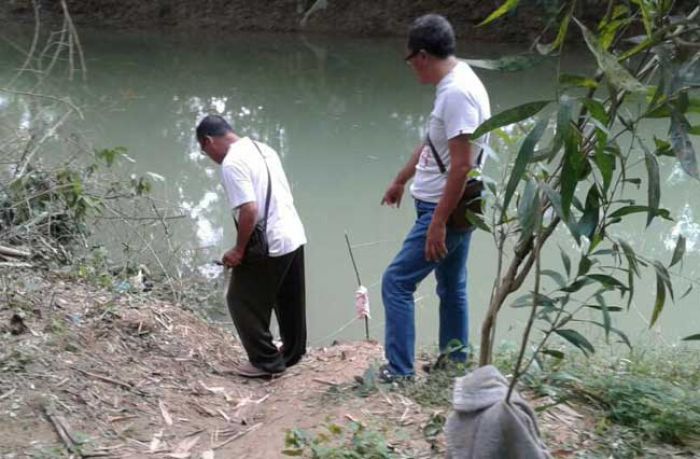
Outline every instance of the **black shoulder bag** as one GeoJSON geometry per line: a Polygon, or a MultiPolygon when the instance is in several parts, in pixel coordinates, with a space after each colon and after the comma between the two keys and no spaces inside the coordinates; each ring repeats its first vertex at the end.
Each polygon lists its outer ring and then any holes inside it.
{"type": "MultiPolygon", "coordinates": [[[[470,230],[474,226],[467,217],[468,211],[475,214],[482,214],[482,195],[484,188],[483,181],[474,178],[467,181],[463,194],[457,205],[448,218],[447,225],[451,228],[462,231],[470,230]]],[[[441,173],[445,174],[447,169],[428,135],[426,135],[426,139],[441,173]]],[[[477,165],[479,164],[484,150],[481,150],[477,159],[477,165]]]]}
{"type": "MultiPolygon", "coordinates": [[[[247,244],[243,260],[246,263],[257,263],[266,259],[269,255],[269,248],[267,236],[267,224],[269,212],[269,208],[271,199],[271,177],[268,165],[262,152],[256,142],[252,141],[264,161],[267,172],[268,183],[267,190],[264,216],[256,225],[247,244]]],[[[237,221],[236,225],[238,229],[237,221]]]]}

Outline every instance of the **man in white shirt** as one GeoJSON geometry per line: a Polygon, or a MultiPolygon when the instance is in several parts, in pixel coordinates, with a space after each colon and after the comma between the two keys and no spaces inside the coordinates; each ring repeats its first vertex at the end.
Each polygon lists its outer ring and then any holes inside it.
{"type": "Polygon", "coordinates": [[[444,17],[430,13],[415,20],[409,32],[407,62],[421,83],[435,85],[436,97],[427,128],[427,135],[386,191],[381,204],[400,206],[406,182],[413,178],[410,190],[415,201],[417,218],[400,251],[383,275],[382,296],[386,314],[385,346],[388,363],[381,368],[380,377],[385,381],[414,375],[415,344],[414,301],[413,295],[419,283],[434,270],[437,281],[437,292],[440,299],[439,324],[439,344],[441,353],[448,354],[454,360],[465,360],[465,352],[449,352],[457,342],[462,348],[468,344],[467,259],[472,230],[460,231],[447,225],[448,218],[462,197],[469,172],[479,164],[479,147],[472,144],[470,136],[480,124],[490,117],[489,98],[483,84],[469,66],[455,57],[455,37],[452,27],[444,17]]]}
{"type": "Polygon", "coordinates": [[[224,254],[222,263],[233,270],[227,294],[227,304],[242,343],[250,361],[237,367],[237,374],[248,377],[263,377],[281,373],[301,359],[306,350],[304,246],[307,242],[303,226],[295,208],[288,181],[277,153],[267,145],[235,134],[226,120],[216,115],[208,115],[196,127],[197,139],[203,152],[221,167],[221,178],[238,230],[236,245],[224,254]],[[274,344],[269,327],[273,309],[277,317],[282,343],[280,350],[274,344]],[[253,257],[253,245],[263,247],[261,256],[253,257]],[[267,245],[256,244],[266,238],[267,245]]]}

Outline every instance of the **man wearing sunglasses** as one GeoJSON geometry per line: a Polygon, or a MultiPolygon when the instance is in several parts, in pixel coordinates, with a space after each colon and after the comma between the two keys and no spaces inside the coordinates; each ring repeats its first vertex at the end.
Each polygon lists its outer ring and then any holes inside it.
{"type": "Polygon", "coordinates": [[[490,103],[485,87],[469,66],[455,57],[455,35],[449,22],[442,16],[431,14],[416,19],[409,31],[406,61],[421,84],[436,86],[436,97],[427,127],[427,134],[385,193],[381,204],[399,207],[406,183],[413,178],[410,191],[415,201],[417,218],[401,249],[384,274],[382,282],[382,296],[386,314],[385,341],[387,364],[380,369],[380,378],[387,381],[414,376],[415,351],[414,294],[419,283],[434,271],[439,299],[439,344],[441,353],[459,362],[467,357],[464,352],[448,353],[455,342],[465,347],[468,343],[467,258],[472,230],[458,230],[447,225],[448,218],[462,197],[469,172],[478,166],[479,148],[471,143],[470,136],[480,124],[490,117],[490,103]]]}
{"type": "Polygon", "coordinates": [[[271,147],[250,138],[236,135],[227,121],[219,115],[208,115],[196,127],[196,136],[202,150],[208,157],[221,166],[222,182],[237,225],[237,244],[223,256],[222,263],[233,270],[226,298],[228,307],[242,343],[250,360],[236,368],[237,374],[246,377],[267,377],[284,372],[286,368],[298,363],[306,351],[304,245],[306,241],[304,228],[295,208],[289,184],[278,155],[271,147]],[[273,342],[269,327],[273,309],[277,318],[283,347],[278,349],[273,342]]]}

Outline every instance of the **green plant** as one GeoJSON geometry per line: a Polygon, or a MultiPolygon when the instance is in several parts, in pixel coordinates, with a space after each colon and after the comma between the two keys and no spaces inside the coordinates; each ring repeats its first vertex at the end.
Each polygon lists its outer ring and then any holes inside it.
{"type": "Polygon", "coordinates": [[[285,449],[281,452],[287,456],[301,456],[307,453],[314,459],[390,459],[399,457],[388,444],[386,439],[382,433],[369,429],[359,422],[352,422],[346,426],[330,423],[320,432],[313,436],[301,430],[295,429],[287,431],[285,438],[285,449]]]}
{"type": "Polygon", "coordinates": [[[464,363],[460,363],[446,360],[441,368],[432,371],[424,378],[418,379],[414,383],[405,385],[398,388],[403,394],[421,405],[429,407],[446,407],[451,405],[452,397],[452,390],[454,378],[459,376],[463,376],[471,365],[464,363]]]}
{"type": "Polygon", "coordinates": [[[694,351],[670,348],[661,350],[631,352],[623,358],[607,359],[601,357],[583,358],[574,358],[556,362],[556,366],[541,369],[534,366],[523,378],[523,382],[538,394],[551,396],[555,401],[579,401],[600,411],[602,416],[597,428],[599,435],[608,435],[625,433],[614,426],[623,426],[635,438],[642,443],[649,440],[677,445],[697,445],[700,440],[700,397],[699,386],[700,358],[694,351]]]}
{"type": "Polygon", "coordinates": [[[0,371],[5,372],[23,372],[34,360],[34,356],[23,348],[19,347],[16,347],[6,354],[0,354],[0,371]]]}
{"type": "MultiPolygon", "coordinates": [[[[690,11],[674,10],[675,2],[661,0],[609,1],[607,11],[593,31],[576,18],[577,0],[562,1],[557,22],[559,31],[549,44],[535,47],[541,55],[565,55],[566,38],[577,28],[598,65],[590,76],[559,73],[555,97],[532,102],[500,112],[481,125],[472,135],[476,140],[490,131],[507,138],[504,127],[521,122],[525,135],[511,164],[499,181],[484,176],[493,204],[488,222],[473,214],[468,217],[492,234],[498,251],[498,265],[487,315],[481,330],[480,365],[492,362],[494,328],[499,311],[512,294],[518,292],[529,279],[533,289],[514,301],[513,307],[528,307],[530,312],[514,368],[511,388],[541,354],[563,359],[564,351],[546,346],[556,336],[590,356],[596,349],[580,325],[600,326],[607,340],[614,338],[630,346],[627,336],[614,326],[614,315],[626,308],[610,302],[612,294],[620,294],[628,309],[636,290],[634,285],[646,268],[656,276],[657,292],[652,306],[651,325],[655,324],[668,299],[675,299],[673,277],[685,252],[685,239],[679,235],[671,261],[662,262],[637,251],[615,231],[617,224],[644,216],[647,228],[658,219],[671,220],[670,212],[662,207],[659,161],[674,156],[688,176],[700,178],[690,136],[700,132],[689,124],[686,114],[700,110],[692,91],[700,86],[700,56],[696,51],[700,30],[697,25],[700,6],[690,11]],[[541,255],[551,244],[550,237],[558,227],[564,227],[580,254],[577,261],[561,250],[562,268],[544,266],[541,255]],[[669,129],[667,137],[648,139],[641,135],[644,121],[650,119],[667,118],[669,129]],[[542,335],[533,352],[526,356],[535,322],[541,325],[542,335]],[[646,184],[646,199],[640,202],[628,188],[646,184]],[[598,311],[599,319],[582,318],[582,311],[598,311]],[[545,134],[550,123],[556,126],[547,142],[545,134]]],[[[517,1],[508,1],[485,22],[494,21],[518,5],[517,1]]],[[[542,56],[517,57],[521,60],[540,60],[542,56]]]]}
{"type": "Polygon", "coordinates": [[[69,456],[62,448],[58,447],[46,447],[29,453],[29,457],[33,459],[61,459],[69,457],[69,456]]]}
{"type": "Polygon", "coordinates": [[[107,173],[117,159],[125,155],[125,149],[118,147],[114,149],[105,149],[95,152],[87,164],[68,162],[57,168],[44,167],[38,162],[28,163],[22,173],[4,179],[0,174],[0,239],[16,244],[26,244],[39,245],[38,241],[44,240],[44,246],[60,248],[45,253],[66,260],[71,247],[78,243],[84,244],[90,233],[92,219],[103,214],[107,202],[116,199],[141,196],[150,192],[152,184],[144,177],[132,177],[125,181],[114,177],[107,173]]]}

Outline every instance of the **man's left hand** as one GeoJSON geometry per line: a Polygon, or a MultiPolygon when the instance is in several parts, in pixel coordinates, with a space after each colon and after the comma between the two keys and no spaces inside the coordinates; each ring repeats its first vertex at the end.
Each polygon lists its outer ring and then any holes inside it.
{"type": "Polygon", "coordinates": [[[232,268],[238,266],[242,263],[244,255],[244,251],[237,248],[233,248],[226,252],[222,258],[222,262],[224,266],[232,268]]]}
{"type": "Polygon", "coordinates": [[[427,260],[433,262],[437,262],[447,256],[448,251],[446,245],[446,224],[440,222],[432,221],[428,230],[427,234],[425,250],[425,255],[427,260]]]}

